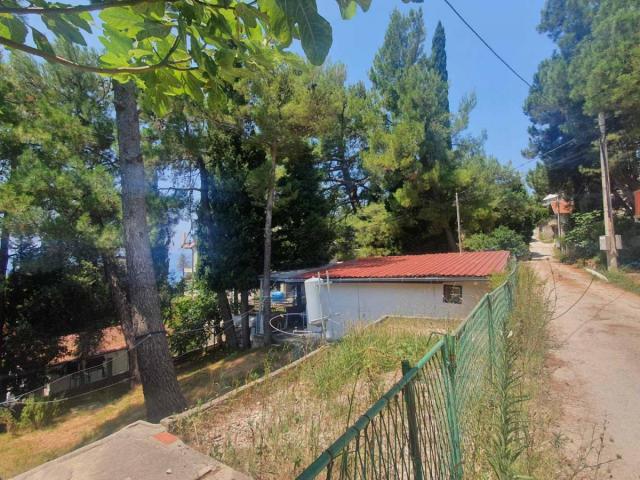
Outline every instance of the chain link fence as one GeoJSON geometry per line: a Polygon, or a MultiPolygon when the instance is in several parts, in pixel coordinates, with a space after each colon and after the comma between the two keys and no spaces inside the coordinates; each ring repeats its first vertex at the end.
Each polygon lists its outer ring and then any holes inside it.
{"type": "Polygon", "coordinates": [[[518,270],[514,267],[504,283],[483,297],[473,311],[454,332],[444,335],[413,368],[406,361],[402,363],[403,377],[341,436],[298,476],[298,480],[323,479],[462,479],[466,468],[470,468],[477,446],[474,441],[474,425],[482,411],[482,399],[495,368],[499,368],[499,356],[504,344],[504,326],[512,308],[518,270]]]}

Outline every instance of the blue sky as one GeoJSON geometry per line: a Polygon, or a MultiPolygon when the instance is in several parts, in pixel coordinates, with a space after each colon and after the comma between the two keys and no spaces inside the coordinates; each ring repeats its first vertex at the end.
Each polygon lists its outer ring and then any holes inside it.
{"type": "MultiPolygon", "coordinates": [[[[377,49],[381,46],[391,12],[396,8],[404,12],[414,8],[422,8],[427,30],[427,48],[430,49],[431,37],[439,20],[444,24],[446,34],[451,108],[456,109],[463,95],[476,92],[478,103],[470,118],[470,131],[477,134],[485,130],[488,136],[486,146],[487,152],[495,156],[502,162],[512,161],[515,166],[525,161],[520,151],[527,146],[528,139],[527,132],[528,122],[522,107],[529,88],[507,70],[454,14],[442,0],[428,0],[421,4],[406,4],[399,0],[374,0],[368,12],[358,11],[355,17],[347,21],[341,19],[335,0],[318,0],[319,11],[332,24],[334,37],[329,60],[347,65],[349,81],[368,80],[368,73],[377,49]]],[[[541,60],[550,55],[553,49],[552,42],[536,30],[544,0],[451,0],[452,4],[487,41],[500,54],[526,79],[531,80],[541,60]]],[[[536,162],[530,162],[519,170],[525,171],[536,162]]]]}

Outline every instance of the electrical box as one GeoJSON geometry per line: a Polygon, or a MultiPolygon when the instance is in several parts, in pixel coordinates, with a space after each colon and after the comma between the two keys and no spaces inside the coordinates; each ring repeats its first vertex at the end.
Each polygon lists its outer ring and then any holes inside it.
{"type": "MultiPolygon", "coordinates": [[[[609,250],[608,245],[608,237],[604,235],[603,235],[598,238],[600,239],[599,240],[600,250],[605,251],[609,250]]],[[[621,235],[615,235],[615,241],[616,249],[620,250],[621,249],[623,248],[621,235]]]]}

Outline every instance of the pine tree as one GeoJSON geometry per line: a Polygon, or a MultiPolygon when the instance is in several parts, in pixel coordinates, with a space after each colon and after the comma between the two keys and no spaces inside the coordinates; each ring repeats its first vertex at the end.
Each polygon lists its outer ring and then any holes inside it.
{"type": "Polygon", "coordinates": [[[380,92],[386,109],[393,114],[399,114],[398,102],[400,96],[399,89],[400,79],[405,75],[408,68],[421,62],[426,62],[424,51],[425,31],[422,10],[410,10],[406,17],[395,8],[392,13],[383,44],[376,54],[370,73],[370,79],[375,89],[380,92]]]}

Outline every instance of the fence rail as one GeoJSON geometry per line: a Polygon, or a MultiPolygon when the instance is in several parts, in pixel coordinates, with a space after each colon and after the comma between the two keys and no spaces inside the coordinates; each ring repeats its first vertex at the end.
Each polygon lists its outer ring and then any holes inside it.
{"type": "Polygon", "coordinates": [[[317,478],[336,479],[437,479],[458,480],[463,478],[465,466],[474,455],[473,422],[478,413],[477,409],[488,380],[496,367],[499,353],[503,345],[503,334],[505,323],[512,308],[517,277],[515,266],[503,284],[483,297],[471,313],[454,332],[443,336],[413,368],[406,361],[402,362],[403,377],[358,419],[355,423],[298,476],[297,480],[309,480],[317,478]]]}

